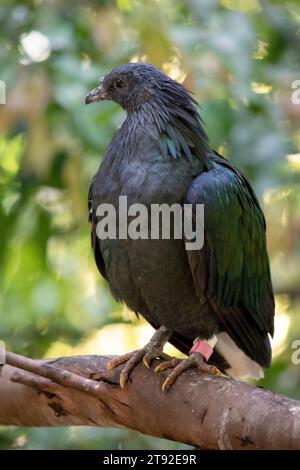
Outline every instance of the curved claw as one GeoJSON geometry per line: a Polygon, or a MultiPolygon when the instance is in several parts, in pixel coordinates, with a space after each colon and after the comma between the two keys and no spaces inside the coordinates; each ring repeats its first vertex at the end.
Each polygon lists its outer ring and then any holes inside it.
{"type": "Polygon", "coordinates": [[[144,363],[145,367],[150,368],[151,361],[154,359],[153,355],[149,353],[146,353],[143,358],[143,365],[144,363]]]}
{"type": "Polygon", "coordinates": [[[168,376],[167,379],[163,382],[162,387],[162,391],[164,392],[168,391],[168,390],[171,386],[173,382],[168,376]]]}
{"type": "Polygon", "coordinates": [[[124,389],[126,383],[128,379],[128,374],[125,374],[121,373],[120,376],[119,385],[120,383],[120,388],[123,389],[124,389]]]}

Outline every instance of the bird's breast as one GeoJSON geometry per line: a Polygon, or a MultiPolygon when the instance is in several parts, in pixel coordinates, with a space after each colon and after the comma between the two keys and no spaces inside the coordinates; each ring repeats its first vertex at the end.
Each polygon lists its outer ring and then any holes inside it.
{"type": "Polygon", "coordinates": [[[192,181],[192,175],[189,163],[185,161],[178,162],[174,161],[147,162],[136,159],[126,162],[122,162],[118,168],[112,167],[104,171],[101,168],[96,178],[94,188],[94,196],[98,203],[108,203],[117,204],[120,196],[127,196],[129,204],[140,203],[147,205],[162,203],[170,204],[182,201],[192,181]]]}
{"type": "MultiPolygon", "coordinates": [[[[173,225],[170,223],[170,239],[163,239],[160,230],[158,239],[153,239],[151,233],[152,224],[151,211],[154,205],[166,205],[181,204],[192,180],[192,174],[189,163],[185,161],[169,161],[147,162],[136,159],[132,161],[123,162],[117,167],[100,169],[93,186],[93,204],[99,207],[104,204],[110,204],[115,210],[116,236],[98,240],[99,245],[111,290],[116,298],[125,302],[131,309],[139,312],[150,321],[162,323],[163,319],[172,328],[176,309],[182,314],[176,321],[183,327],[188,315],[198,317],[199,308],[199,301],[194,288],[183,239],[174,239],[173,225]],[[137,204],[142,204],[147,210],[148,235],[147,239],[139,238],[133,238],[130,230],[131,224],[135,218],[129,215],[130,209],[137,204]],[[125,220],[125,227],[122,225],[124,238],[120,238],[120,226],[125,220]]],[[[195,327],[194,322],[189,322],[187,333],[191,334],[195,327]]],[[[95,216],[97,222],[100,218],[95,216]]]]}

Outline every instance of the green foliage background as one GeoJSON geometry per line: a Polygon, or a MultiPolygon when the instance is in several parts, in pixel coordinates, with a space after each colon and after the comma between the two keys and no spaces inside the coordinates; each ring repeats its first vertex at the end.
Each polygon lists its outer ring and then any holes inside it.
{"type": "MultiPolygon", "coordinates": [[[[123,308],[113,301],[94,264],[90,250],[86,202],[88,185],[113,134],[124,118],[124,112],[111,102],[85,108],[84,97],[113,66],[132,60],[146,60],[162,68],[195,92],[212,144],[243,171],[253,184],[265,211],[268,225],[268,242],[274,286],[276,294],[277,336],[274,347],[274,361],[260,385],[300,399],[300,365],[292,365],[293,341],[300,338],[300,106],[292,103],[292,83],[300,78],[300,7],[298,1],[242,0],[149,0],[85,1],[51,0],[2,1],[0,7],[0,77],[7,87],[7,104],[0,106],[0,335],[9,350],[34,357],[85,352],[89,341],[95,353],[103,352],[103,345],[91,340],[106,325],[112,322],[126,337],[126,349],[137,341],[140,329],[126,326],[120,330],[120,323],[124,322],[123,308]],[[32,57],[32,48],[41,47],[41,38],[31,36],[31,44],[28,50],[28,33],[38,30],[46,39],[43,52],[32,57]]],[[[0,448],[69,448],[74,449],[97,448],[184,448],[180,445],[119,430],[2,428],[0,432],[0,448]]],[[[110,352],[116,352],[113,327],[109,330],[110,352]]]]}

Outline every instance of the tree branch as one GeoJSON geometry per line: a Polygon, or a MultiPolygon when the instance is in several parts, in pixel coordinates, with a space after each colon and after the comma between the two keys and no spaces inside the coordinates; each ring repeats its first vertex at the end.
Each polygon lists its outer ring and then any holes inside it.
{"type": "Polygon", "coordinates": [[[206,449],[300,449],[300,403],[283,396],[223,377],[213,377],[194,370],[186,371],[166,394],[160,390],[165,373],[158,375],[141,364],[133,372],[131,381],[122,391],[118,385],[120,369],[107,371],[106,363],[111,357],[85,356],[36,361],[11,353],[6,354],[6,365],[0,367],[0,424],[26,426],[55,426],[88,425],[107,427],[122,427],[138,431],[145,434],[174,440],[206,449]]]}

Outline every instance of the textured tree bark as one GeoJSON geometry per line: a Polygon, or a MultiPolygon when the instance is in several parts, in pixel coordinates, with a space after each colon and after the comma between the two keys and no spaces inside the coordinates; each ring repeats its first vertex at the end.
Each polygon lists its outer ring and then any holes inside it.
{"type": "Polygon", "coordinates": [[[111,357],[87,356],[54,359],[47,361],[35,361],[8,353],[6,365],[0,367],[0,424],[5,425],[34,426],[63,426],[80,425],[127,428],[146,434],[178,441],[205,449],[300,449],[300,403],[283,396],[243,383],[223,377],[213,377],[194,370],[186,371],[166,393],[161,391],[161,385],[165,374],[158,375],[141,364],[134,371],[130,382],[122,391],[118,384],[120,369],[110,371],[106,371],[106,362],[111,357]]]}

